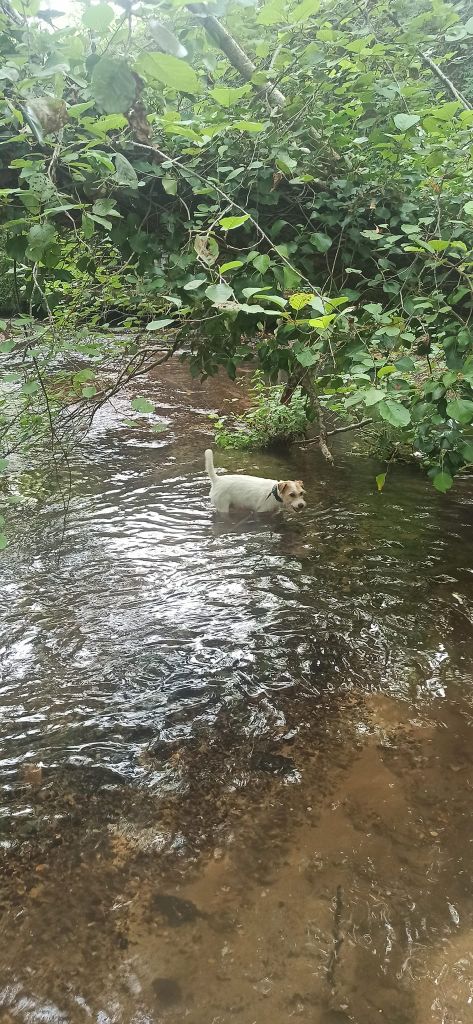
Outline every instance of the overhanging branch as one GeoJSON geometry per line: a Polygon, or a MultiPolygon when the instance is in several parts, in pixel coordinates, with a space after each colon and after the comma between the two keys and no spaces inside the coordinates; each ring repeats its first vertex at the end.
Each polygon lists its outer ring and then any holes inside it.
{"type": "MultiPolygon", "coordinates": [[[[190,11],[198,16],[206,31],[217,44],[232,65],[246,82],[251,82],[253,74],[257,71],[257,67],[234,38],[217,18],[212,15],[206,15],[204,9],[198,4],[189,4],[188,7],[190,11]]],[[[285,105],[286,99],[273,82],[268,82],[263,86],[255,86],[255,89],[275,105],[281,107],[285,105]]]]}

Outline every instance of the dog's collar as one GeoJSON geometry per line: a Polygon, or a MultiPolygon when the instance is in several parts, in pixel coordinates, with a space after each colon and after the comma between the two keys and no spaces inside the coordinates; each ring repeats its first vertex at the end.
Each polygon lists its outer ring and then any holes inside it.
{"type": "Polygon", "coordinates": [[[278,491],[278,486],[276,482],[271,490],[269,497],[271,495],[275,498],[277,502],[282,503],[283,503],[283,500],[280,495],[278,491]]]}

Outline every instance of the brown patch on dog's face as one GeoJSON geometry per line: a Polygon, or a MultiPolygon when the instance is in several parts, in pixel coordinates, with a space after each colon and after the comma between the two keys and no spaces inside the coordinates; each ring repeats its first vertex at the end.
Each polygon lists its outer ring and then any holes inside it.
{"type": "Polygon", "coordinates": [[[278,482],[278,491],[282,499],[285,506],[291,508],[296,511],[301,511],[307,506],[304,497],[305,491],[301,480],[295,481],[287,480],[278,482]]]}

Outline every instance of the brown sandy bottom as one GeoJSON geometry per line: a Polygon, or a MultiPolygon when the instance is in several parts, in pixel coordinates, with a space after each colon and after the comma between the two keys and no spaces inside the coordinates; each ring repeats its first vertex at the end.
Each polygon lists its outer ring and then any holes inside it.
{"type": "Polygon", "coordinates": [[[470,717],[460,698],[418,714],[409,704],[384,696],[351,694],[292,741],[285,737],[276,755],[261,758],[258,770],[226,768],[203,749],[181,759],[178,751],[167,769],[180,781],[168,798],[118,794],[104,781],[86,792],[61,790],[55,781],[32,793],[32,803],[47,806],[48,785],[52,786],[48,840],[30,837],[6,855],[0,944],[2,1024],[47,1022],[144,1024],[151,1022],[202,1024],[261,1024],[299,1020],[319,1024],[429,1024],[466,1024],[473,1020],[473,961],[471,857],[473,834],[471,809],[472,753],[470,717]]]}

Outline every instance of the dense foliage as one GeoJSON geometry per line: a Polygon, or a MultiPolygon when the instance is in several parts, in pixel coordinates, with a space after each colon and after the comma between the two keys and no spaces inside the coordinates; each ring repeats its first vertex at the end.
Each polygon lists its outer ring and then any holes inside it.
{"type": "Polygon", "coordinates": [[[106,395],[97,372],[112,353],[122,381],[184,345],[194,373],[212,374],[222,365],[233,376],[240,361],[254,357],[273,383],[284,370],[288,380],[282,401],[301,388],[324,435],[323,411],[386,422],[420,455],[438,491],[448,490],[456,473],[473,463],[472,244],[473,240],[472,79],[473,20],[464,2],[345,0],[280,0],[195,3],[170,2],[83,3],[68,18],[40,9],[39,0],[0,0],[1,243],[10,263],[8,297],[18,308],[13,321],[4,321],[2,351],[8,364],[0,394],[0,430],[4,456],[43,433],[60,449],[63,397],[93,409],[106,395]],[[52,370],[73,354],[90,360],[59,386],[52,370]],[[131,331],[112,338],[108,325],[117,323],[131,331]]]}

